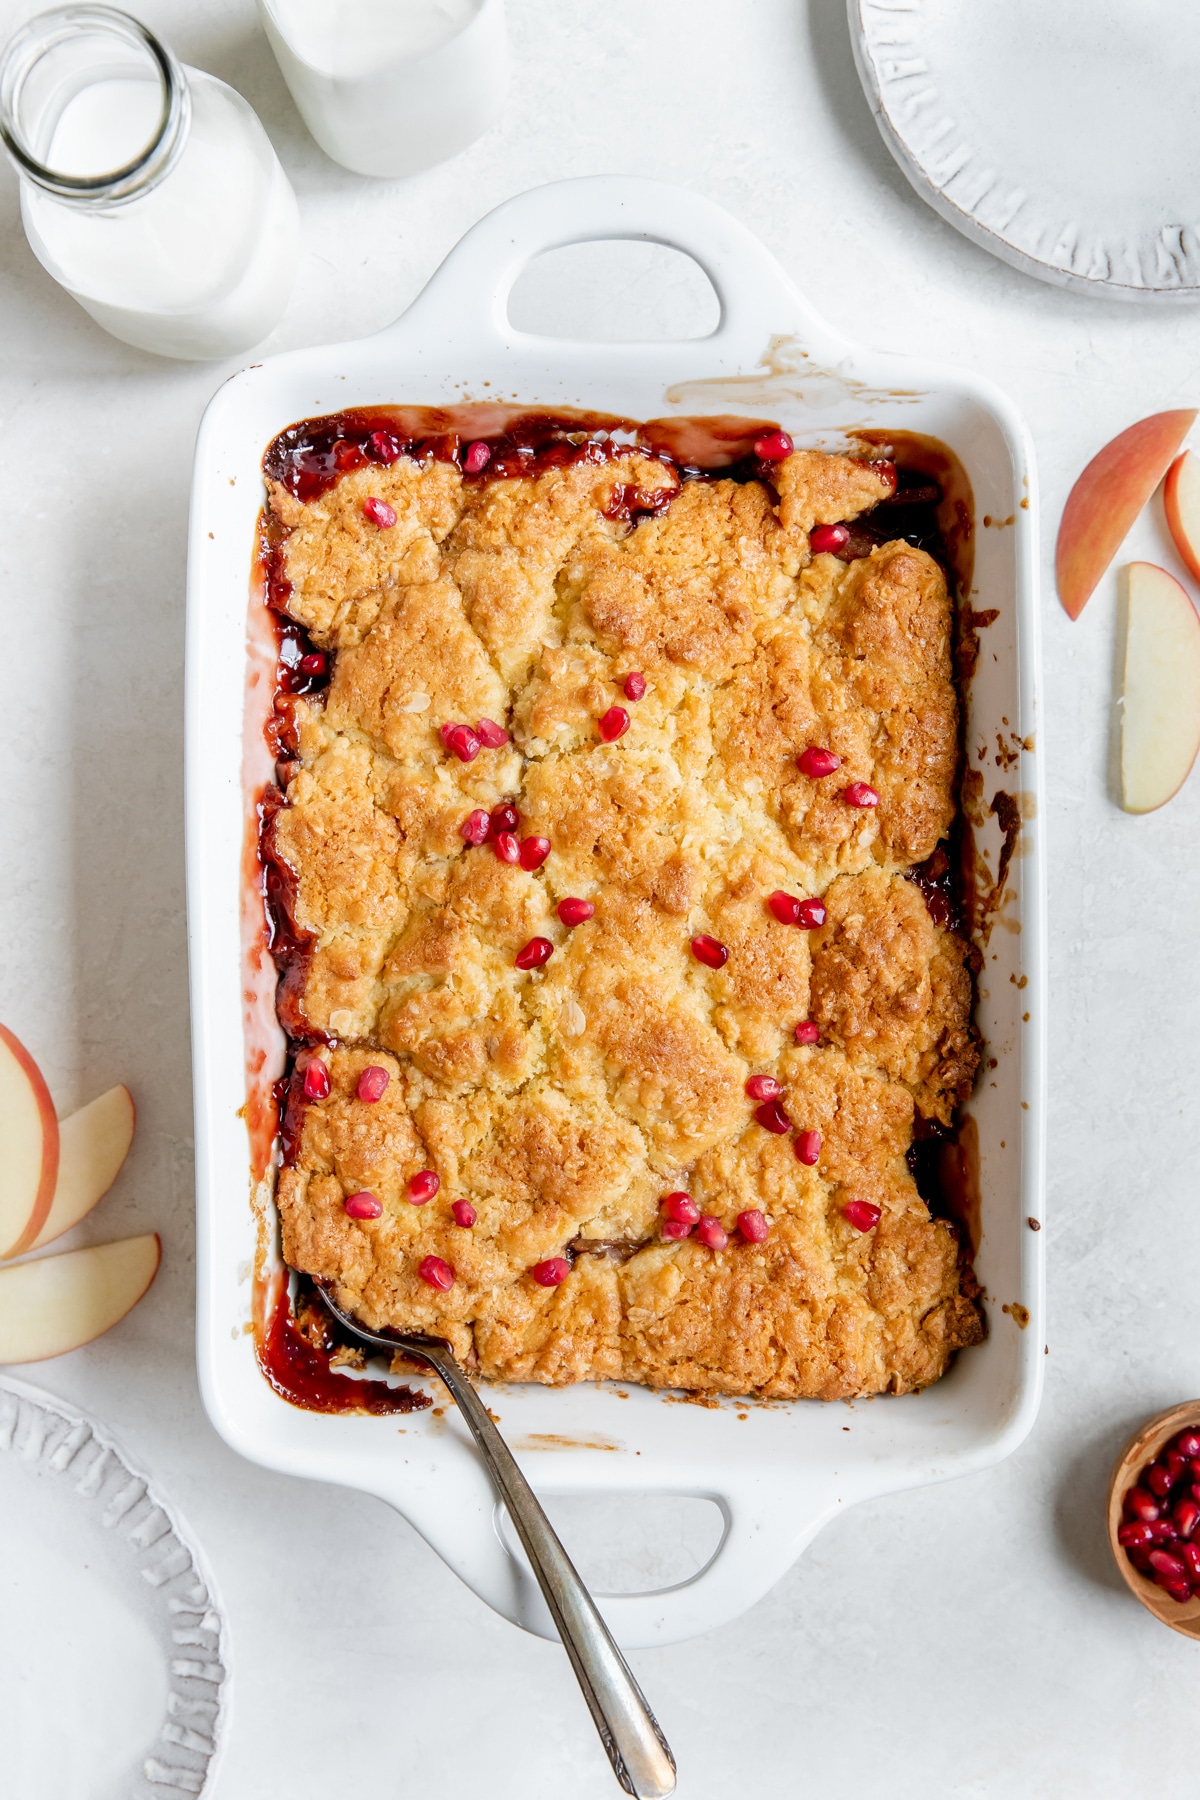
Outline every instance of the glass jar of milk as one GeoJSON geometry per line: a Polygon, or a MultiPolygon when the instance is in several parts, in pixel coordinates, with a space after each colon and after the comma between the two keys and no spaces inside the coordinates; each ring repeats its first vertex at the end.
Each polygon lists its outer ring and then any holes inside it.
{"type": "Polygon", "coordinates": [[[246,350],[272,330],[287,306],[298,264],[299,228],[295,197],[256,114],[234,90],[208,74],[183,66],[141,23],[103,5],[77,5],[40,14],[15,33],[0,61],[0,135],[21,176],[21,211],[28,242],[48,272],[113,336],[146,350],[177,358],[218,358],[246,350]]]}
{"type": "Polygon", "coordinates": [[[449,158],[474,140],[499,118],[507,88],[509,59],[503,0],[258,0],[261,19],[292,96],[313,137],[332,159],[354,172],[375,176],[409,175],[449,158]]]}

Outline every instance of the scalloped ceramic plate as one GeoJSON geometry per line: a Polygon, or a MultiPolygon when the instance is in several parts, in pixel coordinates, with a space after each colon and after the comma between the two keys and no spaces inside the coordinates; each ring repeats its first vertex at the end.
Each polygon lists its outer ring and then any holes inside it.
{"type": "Polygon", "coordinates": [[[1200,140],[1194,123],[1200,98],[1200,11],[1165,0],[973,0],[847,0],[850,29],[857,69],[885,141],[915,189],[953,226],[1011,265],[1061,287],[1133,301],[1176,303],[1200,298],[1200,140]]]}
{"type": "Polygon", "coordinates": [[[227,1707],[227,1629],[197,1551],[168,1504],[100,1427],[57,1397],[9,1378],[0,1378],[0,1786],[6,1800],[192,1800],[206,1792],[217,1759],[227,1707]]]}

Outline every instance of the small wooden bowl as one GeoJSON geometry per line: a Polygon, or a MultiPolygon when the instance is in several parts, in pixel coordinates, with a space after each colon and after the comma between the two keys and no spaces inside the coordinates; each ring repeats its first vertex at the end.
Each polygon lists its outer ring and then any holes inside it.
{"type": "Polygon", "coordinates": [[[1194,1639],[1200,1639],[1200,1595],[1184,1603],[1176,1602],[1133,1566],[1117,1539],[1117,1530],[1122,1521],[1124,1496],[1145,1466],[1156,1458],[1168,1440],[1185,1428],[1200,1430],[1200,1399],[1179,1404],[1149,1419],[1128,1442],[1118,1457],[1110,1479],[1108,1501],[1108,1531],[1110,1546],[1122,1577],[1133,1594],[1155,1617],[1175,1631],[1194,1639]]]}

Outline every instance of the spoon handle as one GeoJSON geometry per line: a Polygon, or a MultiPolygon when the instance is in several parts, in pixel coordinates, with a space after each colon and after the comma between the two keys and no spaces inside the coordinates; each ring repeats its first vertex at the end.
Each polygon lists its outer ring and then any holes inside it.
{"type": "Polygon", "coordinates": [[[473,1434],[526,1551],[614,1771],[622,1788],[637,1800],[663,1800],[675,1791],[676,1773],[673,1755],[629,1668],[533,1492],[471,1383],[449,1350],[422,1346],[421,1355],[436,1368],[473,1434]]]}

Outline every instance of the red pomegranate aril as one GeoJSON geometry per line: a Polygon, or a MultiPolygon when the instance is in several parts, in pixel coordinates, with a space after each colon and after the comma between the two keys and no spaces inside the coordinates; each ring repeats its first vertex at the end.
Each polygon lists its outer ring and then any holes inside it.
{"type": "Polygon", "coordinates": [[[345,1198],[344,1209],[349,1217],[358,1220],[376,1219],[382,1215],[383,1207],[378,1198],[368,1191],[359,1191],[345,1198]]]}
{"type": "Polygon", "coordinates": [[[798,897],[789,894],[782,890],[775,890],[769,895],[766,903],[769,911],[781,923],[787,925],[796,925],[799,919],[801,903],[798,897]]]}
{"type": "Polygon", "coordinates": [[[310,652],[301,657],[298,667],[302,674],[313,676],[323,675],[327,671],[328,661],[327,655],[323,652],[310,652]]]}
{"type": "Polygon", "coordinates": [[[803,929],[817,929],[824,925],[826,917],[826,909],[823,901],[817,898],[807,898],[800,903],[797,925],[803,929]]]}
{"type": "Polygon", "coordinates": [[[1140,1486],[1133,1486],[1124,1497],[1124,1510],[1132,1519],[1147,1522],[1159,1519],[1161,1508],[1151,1492],[1140,1486]]]}
{"type": "Polygon", "coordinates": [[[796,759],[797,766],[803,774],[813,779],[824,779],[841,767],[841,758],[827,749],[816,746],[808,746],[796,759]]]}
{"type": "Polygon", "coordinates": [[[1176,1482],[1189,1461],[1175,1449],[1168,1447],[1164,1452],[1160,1452],[1160,1459],[1168,1470],[1172,1483],[1176,1482]]]}
{"type": "Polygon", "coordinates": [[[1200,1584],[1200,1544],[1193,1542],[1182,1542],[1176,1552],[1187,1568],[1189,1580],[1194,1584],[1200,1584]]]}
{"type": "Polygon", "coordinates": [[[520,858],[520,845],[515,833],[508,831],[499,831],[492,839],[494,853],[499,860],[510,865],[518,865],[520,858]]]}
{"type": "Polygon", "coordinates": [[[366,517],[380,529],[390,529],[397,524],[397,514],[391,505],[378,497],[370,496],[364,501],[362,510],[366,517]]]}
{"type": "Polygon", "coordinates": [[[1161,1516],[1158,1520],[1151,1522],[1148,1527],[1154,1541],[1164,1545],[1174,1545],[1178,1540],[1178,1534],[1172,1520],[1161,1516]]]}
{"type": "Polygon", "coordinates": [[[693,1225],[678,1221],[668,1219],[663,1221],[660,1227],[660,1235],[664,1240],[673,1241],[682,1240],[688,1238],[694,1229],[693,1225]]]}
{"type": "Polygon", "coordinates": [[[754,440],[753,448],[755,456],[766,461],[782,461],[792,454],[794,448],[793,441],[787,433],[781,430],[776,430],[765,434],[754,440]]]}
{"type": "Polygon", "coordinates": [[[625,734],[629,727],[630,721],[629,716],[625,709],[614,705],[602,715],[598,722],[598,733],[603,742],[610,743],[615,741],[625,734]]]}
{"type": "Polygon", "coordinates": [[[720,1221],[712,1215],[701,1216],[695,1228],[696,1239],[714,1252],[726,1249],[728,1242],[728,1235],[720,1221]]]}
{"type": "Polygon", "coordinates": [[[480,473],[486,466],[491,459],[491,450],[487,443],[481,440],[476,440],[469,445],[464,456],[463,467],[465,474],[472,475],[480,473]]]}
{"type": "Polygon", "coordinates": [[[702,1217],[700,1209],[693,1199],[684,1191],[675,1191],[667,1195],[659,1202],[660,1212],[669,1220],[691,1226],[695,1225],[702,1217]]]}
{"type": "Polygon", "coordinates": [[[819,1041],[820,1033],[819,1027],[812,1021],[802,1021],[796,1025],[794,1035],[796,1043],[800,1045],[813,1045],[819,1041]]]}
{"type": "Polygon", "coordinates": [[[799,1161],[806,1166],[815,1166],[819,1159],[822,1142],[821,1133],[815,1130],[804,1130],[797,1133],[795,1144],[795,1153],[799,1161]]]}
{"type": "Polygon", "coordinates": [[[852,782],[843,792],[842,798],[847,805],[857,809],[870,809],[878,806],[880,799],[878,792],[866,782],[852,782]]]}
{"type": "Polygon", "coordinates": [[[737,1226],[743,1238],[752,1243],[762,1243],[768,1238],[770,1229],[764,1214],[759,1209],[749,1209],[737,1214],[737,1226]]]}
{"type": "Polygon", "coordinates": [[[515,806],[508,803],[503,803],[491,810],[489,818],[489,832],[493,837],[502,832],[514,833],[519,825],[519,814],[515,806]]]}
{"type": "Polygon", "coordinates": [[[380,429],[371,433],[367,439],[365,449],[371,460],[378,464],[390,466],[396,462],[403,453],[403,443],[393,433],[380,429]]]}
{"type": "Polygon", "coordinates": [[[514,960],[516,967],[523,970],[531,970],[540,968],[546,964],[554,952],[554,943],[543,937],[535,937],[530,940],[518,951],[514,960]]]}
{"type": "MultiPolygon", "coordinates": [[[[1125,1522],[1119,1526],[1117,1534],[1119,1543],[1124,1547],[1142,1547],[1154,1545],[1154,1533],[1149,1525],[1139,1521],[1125,1522]]],[[[1200,1547],[1191,1546],[1195,1551],[1196,1555],[1200,1557],[1200,1547]]]]}
{"type": "Polygon", "coordinates": [[[1175,1582],[1186,1582],[1188,1573],[1186,1564],[1177,1556],[1163,1549],[1154,1549],[1149,1552],[1149,1562],[1156,1572],[1175,1582]]]}
{"type": "Polygon", "coordinates": [[[626,698],[633,702],[638,702],[644,697],[647,685],[644,675],[640,672],[634,670],[625,677],[622,690],[626,698]]]}
{"type": "Polygon", "coordinates": [[[440,1178],[435,1171],[426,1170],[413,1175],[408,1184],[408,1198],[413,1205],[424,1205],[435,1196],[440,1188],[440,1178]]]}
{"type": "Polygon", "coordinates": [[[854,1229],[864,1234],[872,1230],[878,1225],[881,1215],[881,1208],[870,1203],[859,1201],[849,1201],[843,1210],[843,1215],[854,1229]]]}
{"type": "Polygon", "coordinates": [[[472,1204],[464,1200],[458,1200],[452,1204],[451,1211],[456,1225],[462,1229],[471,1229],[477,1222],[477,1213],[472,1204]]]}
{"type": "Polygon", "coordinates": [[[476,809],[469,814],[460,827],[460,835],[468,844],[479,846],[486,842],[489,831],[489,815],[483,809],[476,809]]]}
{"type": "Polygon", "coordinates": [[[1176,1584],[1169,1581],[1164,1577],[1156,1577],[1156,1583],[1167,1593],[1168,1597],[1179,1604],[1186,1604],[1193,1596],[1193,1589],[1189,1583],[1176,1584]]]}
{"type": "Polygon", "coordinates": [[[572,928],[590,920],[594,916],[595,908],[592,902],[580,898],[568,897],[561,901],[556,910],[560,920],[567,928],[572,928]]]}
{"type": "Polygon", "coordinates": [[[381,1099],[390,1082],[390,1072],[385,1068],[374,1064],[362,1069],[356,1088],[357,1097],[362,1101],[369,1103],[376,1103],[381,1099]]]}
{"type": "Polygon", "coordinates": [[[728,959],[728,951],[724,945],[708,934],[700,934],[691,939],[691,948],[693,956],[704,965],[714,970],[722,968],[728,959]]]}
{"type": "Polygon", "coordinates": [[[1163,1463],[1153,1462],[1144,1470],[1141,1478],[1146,1487],[1160,1500],[1166,1497],[1173,1483],[1170,1472],[1163,1463]]]}
{"type": "Polygon", "coordinates": [[[1175,1441],[1174,1447],[1181,1455],[1189,1459],[1200,1458],[1200,1434],[1190,1431],[1179,1434],[1175,1441]]]}
{"type": "Polygon", "coordinates": [[[765,1129],[775,1134],[784,1135],[791,1129],[791,1121],[778,1099],[771,1099],[756,1108],[753,1115],[757,1123],[765,1129]]]}
{"type": "Polygon", "coordinates": [[[448,1291],[455,1284],[455,1272],[452,1266],[443,1259],[434,1255],[428,1255],[419,1263],[417,1272],[420,1278],[428,1285],[440,1291],[448,1291]]]}
{"type": "Polygon", "coordinates": [[[748,1097],[758,1102],[770,1101],[778,1098],[782,1092],[781,1084],[773,1077],[763,1074],[757,1074],[749,1077],[745,1084],[745,1091],[748,1097]]]}
{"type": "Polygon", "coordinates": [[[1132,1565],[1142,1573],[1148,1576],[1152,1573],[1148,1561],[1148,1550],[1143,1547],[1134,1546],[1127,1549],[1126,1554],[1132,1565]]]}
{"type": "Polygon", "coordinates": [[[488,717],[478,720],[475,730],[481,744],[488,748],[501,748],[509,742],[509,732],[488,717]]]}
{"type": "Polygon", "coordinates": [[[848,528],[841,524],[820,524],[813,527],[809,534],[809,543],[811,551],[815,554],[831,553],[835,555],[843,549],[849,541],[850,535],[848,528]]]}
{"type": "Polygon", "coordinates": [[[525,839],[520,843],[519,852],[520,867],[531,873],[541,867],[550,853],[551,847],[550,840],[544,837],[532,836],[525,839]]]}
{"type": "Polygon", "coordinates": [[[1200,1504],[1190,1497],[1178,1502],[1172,1509],[1172,1520],[1180,1537],[1191,1538],[1200,1520],[1200,1504]]]}
{"type": "Polygon", "coordinates": [[[305,1098],[310,1101],[320,1101],[326,1099],[331,1091],[331,1081],[328,1067],[321,1059],[314,1057],[308,1064],[304,1072],[303,1087],[305,1098]]]}
{"type": "Polygon", "coordinates": [[[465,763],[473,761],[479,755],[481,744],[478,735],[468,724],[455,724],[446,737],[447,746],[459,760],[465,763]]]}
{"type": "Polygon", "coordinates": [[[540,1262],[532,1266],[529,1272],[537,1283],[544,1287],[557,1287],[565,1281],[570,1272],[570,1264],[565,1257],[554,1257],[540,1262]]]}

